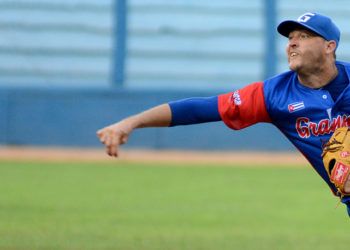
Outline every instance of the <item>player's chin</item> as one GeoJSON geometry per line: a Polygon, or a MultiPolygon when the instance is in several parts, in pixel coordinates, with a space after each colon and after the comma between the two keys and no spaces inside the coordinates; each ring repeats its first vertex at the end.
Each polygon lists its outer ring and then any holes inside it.
{"type": "Polygon", "coordinates": [[[289,62],[289,66],[290,70],[297,72],[298,72],[299,68],[300,68],[298,63],[293,60],[290,60],[289,62]]]}

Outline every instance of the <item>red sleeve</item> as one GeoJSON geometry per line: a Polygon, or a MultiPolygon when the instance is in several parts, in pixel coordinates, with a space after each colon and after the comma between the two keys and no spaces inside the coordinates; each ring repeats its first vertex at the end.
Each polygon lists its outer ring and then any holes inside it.
{"type": "Polygon", "coordinates": [[[263,82],[257,82],[249,85],[239,90],[218,96],[218,107],[220,115],[222,119],[228,127],[236,130],[244,128],[259,122],[271,122],[270,117],[266,109],[263,90],[263,82]]]}

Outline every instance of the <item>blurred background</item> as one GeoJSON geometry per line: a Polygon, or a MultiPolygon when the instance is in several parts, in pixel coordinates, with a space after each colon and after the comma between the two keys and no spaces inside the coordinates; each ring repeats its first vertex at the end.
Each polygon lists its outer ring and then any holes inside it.
{"type": "MultiPolygon", "coordinates": [[[[284,53],[286,39],[276,33],[276,26],[283,19],[295,19],[305,12],[314,11],[331,16],[343,33],[337,55],[338,60],[350,60],[350,39],[349,16],[350,6],[346,0],[322,1],[253,0],[249,1],[211,0],[51,0],[0,0],[0,144],[4,146],[59,146],[98,147],[99,143],[95,135],[97,129],[155,105],[177,99],[198,96],[209,96],[234,90],[252,82],[263,80],[276,74],[288,70],[284,53]]],[[[233,131],[220,122],[167,129],[147,129],[135,131],[126,147],[160,149],[242,150],[294,150],[281,133],[271,125],[260,124],[239,132],[233,131]]]]}

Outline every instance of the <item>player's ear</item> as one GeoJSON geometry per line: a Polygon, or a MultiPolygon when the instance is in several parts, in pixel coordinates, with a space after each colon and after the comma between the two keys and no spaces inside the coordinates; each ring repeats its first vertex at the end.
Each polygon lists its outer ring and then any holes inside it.
{"type": "Polygon", "coordinates": [[[332,54],[335,52],[337,45],[335,41],[333,40],[329,40],[331,41],[326,41],[326,49],[327,53],[332,54]]]}

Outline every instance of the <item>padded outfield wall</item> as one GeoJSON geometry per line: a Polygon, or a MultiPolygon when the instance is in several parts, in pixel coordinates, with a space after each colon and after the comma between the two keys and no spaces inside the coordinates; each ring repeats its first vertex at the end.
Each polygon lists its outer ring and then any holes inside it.
{"type": "MultiPolygon", "coordinates": [[[[124,91],[100,89],[74,89],[60,89],[52,90],[31,88],[26,90],[20,89],[2,89],[0,96],[0,115],[5,118],[0,120],[0,129],[5,132],[0,135],[0,142],[5,145],[76,146],[98,146],[99,144],[95,134],[96,130],[108,124],[152,106],[165,102],[194,95],[202,96],[209,94],[205,92],[197,92],[137,91],[124,91]]],[[[289,144],[282,137],[278,131],[271,126],[261,125],[250,128],[240,132],[232,131],[221,122],[216,123],[168,128],[149,128],[135,131],[130,138],[128,147],[162,149],[210,149],[219,150],[223,149],[258,150],[287,150],[291,148],[289,144]]]]}
{"type": "MultiPolygon", "coordinates": [[[[276,35],[275,26],[280,20],[295,17],[306,11],[312,10],[333,16],[343,32],[338,54],[340,60],[350,60],[350,31],[347,24],[350,6],[344,1],[337,1],[337,5],[328,2],[310,1],[274,1],[270,0],[236,1],[223,0],[215,1],[204,0],[182,1],[140,0],[73,0],[46,0],[20,1],[0,1],[0,145],[78,146],[94,147],[99,145],[94,133],[98,128],[154,105],[173,100],[195,96],[209,96],[233,90],[253,81],[261,80],[287,69],[284,54],[285,39],[276,35]]],[[[177,148],[196,149],[289,150],[293,149],[280,132],[270,125],[262,124],[238,132],[228,129],[221,122],[215,123],[165,129],[148,129],[137,131],[131,137],[128,147],[138,147],[164,149],[177,148]]]]}

